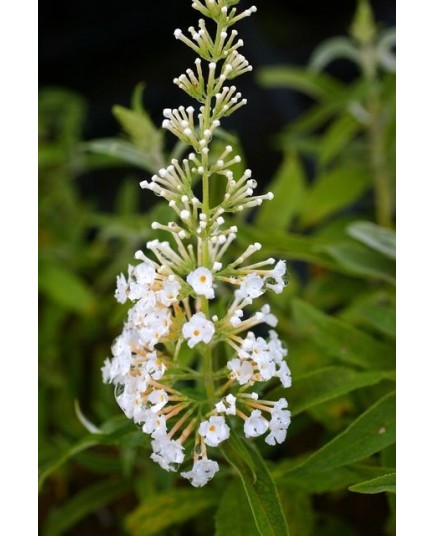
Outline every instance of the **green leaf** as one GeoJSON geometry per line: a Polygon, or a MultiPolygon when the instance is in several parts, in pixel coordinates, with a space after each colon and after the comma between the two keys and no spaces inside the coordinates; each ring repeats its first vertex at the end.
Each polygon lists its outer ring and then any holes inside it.
{"type": "Polygon", "coordinates": [[[281,486],[279,489],[279,493],[281,497],[283,507],[289,527],[290,534],[296,536],[313,536],[315,533],[315,514],[312,503],[313,498],[311,498],[308,494],[301,492],[292,490],[286,487],[281,486]]]}
{"type": "Polygon", "coordinates": [[[302,164],[296,154],[292,152],[287,152],[275,178],[272,181],[268,189],[274,193],[274,199],[261,205],[258,210],[255,222],[258,227],[280,230],[285,230],[297,214],[305,193],[306,185],[306,180],[302,164]]]}
{"type": "Polygon", "coordinates": [[[396,70],[396,56],[393,50],[396,45],[396,28],[388,28],[381,33],[377,43],[376,51],[377,59],[384,69],[390,72],[394,73],[396,70]]]}
{"type": "Polygon", "coordinates": [[[369,327],[382,334],[395,338],[396,336],[396,313],[395,306],[390,303],[390,298],[384,293],[376,293],[366,297],[360,298],[351,304],[348,308],[341,312],[339,316],[344,321],[364,327],[369,327]]]}
{"type": "Polygon", "coordinates": [[[332,260],[328,255],[321,251],[328,245],[328,241],[313,237],[308,237],[276,230],[268,229],[262,229],[243,224],[243,222],[237,223],[239,229],[238,236],[241,244],[246,246],[257,241],[263,245],[261,252],[264,256],[279,256],[285,259],[298,260],[311,262],[327,268],[339,270],[339,265],[332,260]]]}
{"type": "Polygon", "coordinates": [[[392,445],[386,449],[383,450],[380,454],[380,461],[382,466],[385,467],[396,467],[396,445],[392,445]]]}
{"type": "Polygon", "coordinates": [[[162,493],[148,497],[144,503],[142,504],[126,517],[125,526],[128,533],[132,536],[151,536],[156,534],[160,534],[166,529],[174,525],[180,524],[197,516],[214,505],[216,501],[216,497],[211,491],[206,489],[184,488],[186,489],[175,489],[162,493]]]}
{"type": "Polygon", "coordinates": [[[121,419],[115,419],[112,424],[110,421],[101,426],[102,433],[97,434],[93,433],[86,435],[74,444],[67,447],[58,455],[43,466],[40,471],[39,478],[39,489],[41,489],[46,479],[68,461],[78,454],[90,448],[100,445],[116,445],[123,441],[127,442],[134,437],[138,437],[141,441],[143,438],[143,434],[137,430],[131,422],[126,420],[124,416],[121,416],[121,419]]]}
{"type": "Polygon", "coordinates": [[[138,148],[130,142],[116,138],[105,138],[96,140],[85,142],[80,145],[82,150],[110,156],[117,160],[120,160],[127,164],[130,164],[154,174],[158,168],[163,166],[158,165],[153,157],[138,148]]]}
{"type": "Polygon", "coordinates": [[[61,306],[69,310],[84,314],[88,314],[95,310],[96,306],[96,298],[88,285],[76,274],[67,268],[55,263],[41,262],[39,273],[39,287],[41,292],[61,306]]]}
{"type": "Polygon", "coordinates": [[[320,99],[320,100],[335,97],[343,91],[343,86],[335,79],[324,73],[316,73],[299,68],[282,65],[262,68],[258,70],[258,80],[260,84],[266,87],[282,87],[297,90],[306,94],[313,98],[320,99]]]}
{"type": "Polygon", "coordinates": [[[285,460],[272,467],[271,472],[279,487],[284,487],[288,489],[318,494],[346,489],[351,485],[359,482],[364,479],[370,479],[379,477],[391,472],[391,468],[378,467],[370,465],[356,464],[348,465],[330,469],[326,469],[320,472],[310,473],[308,477],[302,472],[298,473],[292,472],[294,468],[294,460],[285,460]]]}
{"type": "Polygon", "coordinates": [[[325,314],[311,305],[299,299],[293,299],[292,305],[295,323],[304,335],[309,337],[312,342],[329,355],[343,362],[365,368],[377,370],[383,369],[387,370],[395,368],[394,351],[392,346],[378,341],[369,335],[338,319],[325,314]]]}
{"type": "Polygon", "coordinates": [[[355,484],[349,487],[349,490],[354,492],[366,494],[375,494],[385,492],[396,493],[396,473],[391,473],[376,478],[355,484]]]}
{"type": "Polygon", "coordinates": [[[395,285],[396,281],[395,276],[395,264],[392,260],[387,258],[368,247],[353,240],[348,240],[325,246],[321,249],[328,254],[347,271],[356,275],[380,280],[395,285]]]}
{"type": "Polygon", "coordinates": [[[233,481],[226,489],[220,502],[216,515],[216,529],[215,536],[238,536],[242,535],[249,536],[257,536],[260,534],[257,529],[248,501],[239,499],[245,494],[240,481],[233,481]]]}
{"type": "MultiPolygon", "coordinates": [[[[322,137],[319,156],[319,164],[324,167],[336,157],[342,153],[346,146],[362,128],[361,122],[357,121],[350,115],[346,113],[337,118],[327,129],[322,137]]],[[[354,171],[350,174],[349,172],[345,184],[344,189],[348,189],[348,185],[361,179],[357,177],[357,170],[356,172],[356,178],[353,177],[354,171]]],[[[369,178],[366,178],[367,172],[361,182],[368,184],[370,183],[369,178]]]]}
{"type": "Polygon", "coordinates": [[[133,92],[131,100],[131,107],[133,111],[140,113],[144,113],[145,111],[143,107],[143,94],[146,86],[145,82],[141,81],[142,82],[137,83],[133,91],[133,92]]]}
{"type": "Polygon", "coordinates": [[[288,528],[276,486],[268,470],[262,457],[255,449],[238,438],[233,430],[230,438],[221,444],[220,448],[226,458],[240,476],[257,528],[261,536],[288,536],[288,528]]]}
{"type": "Polygon", "coordinates": [[[294,473],[298,475],[307,475],[317,472],[325,471],[365,459],[389,446],[396,441],[396,398],[394,392],[386,395],[369,408],[355,420],[341,433],[328,443],[315,452],[301,465],[294,469],[294,473]]]}
{"type": "Polygon", "coordinates": [[[316,273],[314,278],[310,278],[309,283],[304,287],[303,298],[310,303],[314,303],[317,308],[324,310],[334,310],[347,304],[349,300],[353,299],[365,290],[366,286],[365,282],[358,278],[350,277],[328,271],[321,273],[316,273]]]}
{"type": "Polygon", "coordinates": [[[333,37],[335,38],[328,39],[322,42],[314,51],[309,61],[308,67],[314,71],[322,71],[328,64],[337,59],[345,58],[352,61],[357,64],[360,64],[361,55],[359,51],[347,37],[333,37]]]}
{"type": "Polygon", "coordinates": [[[140,188],[136,178],[133,180],[125,179],[121,185],[116,198],[114,212],[119,216],[127,218],[139,211],[140,195],[140,188]]]}
{"type": "MultiPolygon", "coordinates": [[[[301,134],[305,135],[310,132],[312,133],[324,125],[337,114],[342,113],[348,113],[352,108],[355,103],[365,101],[370,92],[371,86],[365,79],[357,79],[355,82],[342,88],[342,89],[336,96],[321,102],[312,106],[299,117],[285,127],[284,133],[300,135],[301,134]]],[[[322,138],[318,138],[318,146],[321,147],[322,138]]]]}
{"type": "Polygon", "coordinates": [[[101,433],[101,430],[95,425],[84,415],[82,411],[78,400],[76,400],[78,399],[74,400],[74,408],[76,415],[78,419],[87,431],[91,433],[101,433]]]}
{"type": "Polygon", "coordinates": [[[57,470],[72,457],[85,450],[93,447],[99,444],[99,442],[96,435],[92,434],[87,436],[79,441],[74,445],[66,450],[60,455],[58,457],[51,461],[43,467],[39,475],[39,489],[41,489],[46,479],[53,473],[57,470]]]}
{"type": "Polygon", "coordinates": [[[293,417],[294,416],[315,406],[356,390],[368,386],[374,385],[384,380],[394,380],[394,374],[388,371],[374,371],[362,372],[342,366],[332,366],[319,369],[300,376],[294,379],[294,383],[290,390],[278,387],[266,395],[271,399],[286,398],[293,417]]]}
{"type": "Polygon", "coordinates": [[[320,140],[319,136],[311,135],[300,135],[296,132],[288,129],[276,137],[278,147],[283,150],[296,152],[302,156],[307,156],[317,160],[320,149],[320,140]]]}
{"type": "Polygon", "coordinates": [[[144,110],[140,111],[130,110],[119,105],[115,105],[112,110],[114,115],[135,146],[140,149],[143,153],[153,164],[154,171],[164,166],[163,149],[163,140],[162,131],[156,128],[149,116],[144,110]]]}
{"type": "Polygon", "coordinates": [[[383,254],[390,259],[396,259],[396,235],[395,231],[382,227],[371,222],[358,221],[350,224],[347,229],[348,235],[375,250],[383,254]]]}
{"type": "Polygon", "coordinates": [[[290,135],[295,133],[298,134],[306,134],[314,131],[329,121],[334,115],[343,110],[346,109],[345,102],[344,104],[340,98],[335,101],[328,101],[313,105],[300,116],[291,123],[285,127],[283,132],[278,138],[284,138],[286,134],[290,135]]]}
{"type": "Polygon", "coordinates": [[[306,196],[301,211],[300,224],[306,227],[316,224],[326,217],[350,205],[363,195],[371,185],[369,174],[359,167],[339,167],[318,177],[313,184],[306,196]]]}
{"type": "Polygon", "coordinates": [[[77,524],[81,520],[91,513],[125,495],[131,490],[131,483],[110,478],[106,480],[98,482],[81,490],[64,503],[52,510],[43,531],[43,536],[58,536],[77,524]]]}

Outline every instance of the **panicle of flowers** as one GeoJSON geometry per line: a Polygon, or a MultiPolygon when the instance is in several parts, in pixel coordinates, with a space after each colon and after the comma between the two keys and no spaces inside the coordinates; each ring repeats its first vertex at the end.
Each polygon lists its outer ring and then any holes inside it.
{"type": "Polygon", "coordinates": [[[198,54],[194,68],[174,79],[174,83],[199,102],[199,107],[164,109],[162,126],[193,149],[181,160],[173,159],[170,164],[140,185],[166,200],[174,212],[174,220],[166,224],[154,222],[151,228],[168,232],[168,241],[152,240],[145,245],[152,258],[139,251],[135,255],[137,263],[128,267],[128,275],[118,275],[115,296],[120,303],[131,303],[123,330],[112,345],[112,357],[106,360],[102,369],[104,382],[115,384],[115,396],[125,415],[151,437],[152,459],[167,471],[177,471],[184,462],[186,453],[192,453],[193,467],[180,473],[196,487],[205,485],[219,470],[218,462],[208,458],[208,452],[230,437],[231,428],[240,426],[247,438],[264,437],[266,443],[273,445],[284,442],[291,415],[284,397],[276,401],[267,400],[261,395],[269,381],[280,382],[284,388],[291,387],[291,375],[285,357],[287,352],[274,329],[255,331],[258,325],[276,328],[277,320],[267,304],[254,314],[251,309],[253,301],[268,291],[281,293],[285,285],[286,262],[271,258],[254,263],[250,258],[262,248],[259,243],[251,244],[231,262],[226,261],[230,246],[236,240],[238,228],[226,222],[225,215],[253,207],[273,198],[271,193],[255,195],[256,182],[248,168],[238,177],[232,168],[242,160],[228,144],[218,156],[210,152],[211,141],[223,118],[233,113],[247,102],[229,81],[252,69],[238,49],[244,44],[230,26],[257,11],[254,6],[239,12],[235,6],[240,0],[193,0],[192,7],[216,23],[213,32],[208,29],[204,19],[199,19],[198,28],[188,28],[190,38],[177,28],[174,35],[198,54]],[[210,206],[210,180],[225,180],[225,191],[218,205],[210,206]],[[219,343],[227,344],[233,356],[227,361],[221,362],[221,353],[212,352],[219,343]],[[195,381],[200,396],[193,396],[183,390],[184,381],[195,381]],[[197,195],[192,190],[199,178],[203,190],[197,195]],[[229,296],[223,308],[215,305],[229,296]],[[216,311],[226,311],[220,319],[216,311]]]}

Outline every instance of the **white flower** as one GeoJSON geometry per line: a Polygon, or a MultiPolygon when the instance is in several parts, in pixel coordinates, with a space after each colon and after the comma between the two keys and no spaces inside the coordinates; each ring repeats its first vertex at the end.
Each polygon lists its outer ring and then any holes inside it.
{"type": "Polygon", "coordinates": [[[246,351],[251,353],[251,358],[258,363],[262,361],[267,361],[270,359],[268,343],[261,337],[255,338],[249,331],[248,338],[243,341],[242,349],[246,351]]]}
{"type": "Polygon", "coordinates": [[[192,288],[198,296],[204,296],[209,299],[213,299],[215,295],[213,287],[213,278],[212,274],[210,270],[204,267],[199,267],[187,276],[187,281],[192,288]]]}
{"type": "Polygon", "coordinates": [[[205,485],[213,478],[215,474],[219,469],[218,463],[212,460],[205,458],[195,462],[191,471],[181,473],[181,476],[185,478],[190,480],[191,484],[195,487],[201,487],[205,485]]]}
{"type": "Polygon", "coordinates": [[[236,413],[236,409],[235,405],[236,401],[236,397],[231,394],[229,394],[220,401],[214,405],[216,406],[215,407],[219,413],[225,413],[229,415],[235,415],[236,413]]]}
{"type": "Polygon", "coordinates": [[[199,434],[203,437],[207,445],[215,447],[228,438],[230,433],[230,429],[225,422],[224,417],[218,416],[211,416],[209,420],[201,422],[199,428],[199,434]]]}
{"type": "Polygon", "coordinates": [[[143,366],[144,369],[153,379],[158,380],[162,378],[164,374],[166,369],[166,365],[158,357],[156,351],[147,354],[147,359],[143,366]]]}
{"type": "Polygon", "coordinates": [[[113,376],[112,361],[108,358],[106,358],[104,362],[103,367],[101,367],[102,374],[104,383],[110,383],[113,381],[114,375],[113,376]]]}
{"type": "Polygon", "coordinates": [[[129,373],[132,360],[132,353],[130,343],[131,334],[129,330],[124,329],[123,333],[118,337],[115,340],[112,346],[113,360],[106,359],[102,368],[103,377],[104,383],[124,383],[126,375],[129,373]]]}
{"type": "Polygon", "coordinates": [[[263,294],[264,291],[262,289],[264,282],[262,278],[255,273],[249,274],[243,279],[239,289],[235,293],[237,297],[242,298],[256,298],[263,294]]]}
{"type": "Polygon", "coordinates": [[[276,367],[275,363],[271,358],[268,352],[264,357],[257,361],[257,368],[260,374],[263,381],[267,381],[276,375],[276,367]]]}
{"type": "Polygon", "coordinates": [[[209,343],[215,332],[215,328],[213,322],[208,320],[202,312],[200,312],[193,315],[190,320],[183,325],[182,332],[184,338],[188,339],[187,345],[192,348],[200,342],[209,343]]]}
{"type": "Polygon", "coordinates": [[[282,292],[284,287],[286,284],[283,278],[286,272],[286,262],[282,260],[279,260],[276,265],[274,269],[269,272],[266,277],[266,287],[272,290],[278,294],[282,292]],[[268,278],[274,279],[274,284],[268,282],[268,278]]]}
{"type": "Polygon", "coordinates": [[[130,370],[132,354],[131,348],[129,342],[129,334],[128,330],[124,330],[120,336],[116,338],[112,346],[112,352],[114,357],[113,362],[113,368],[117,369],[115,375],[124,375],[130,370]]]}
{"type": "Polygon", "coordinates": [[[290,370],[286,362],[282,361],[279,369],[274,375],[279,378],[283,386],[283,387],[287,388],[291,387],[292,383],[292,379],[290,370]]]}
{"type": "MultiPolygon", "coordinates": [[[[145,258],[145,261],[136,266],[129,266],[128,271],[129,275],[128,280],[128,284],[129,288],[128,292],[128,296],[131,301],[137,300],[146,296],[150,293],[153,294],[149,287],[155,282],[156,272],[155,268],[151,262],[145,258]]],[[[118,281],[122,289],[123,281],[118,281]]]]}
{"type": "Polygon", "coordinates": [[[263,315],[262,321],[272,327],[276,327],[278,322],[277,317],[269,312],[271,311],[271,310],[269,305],[267,304],[262,307],[261,312],[264,316],[263,315]]]}
{"type": "MultiPolygon", "coordinates": [[[[136,326],[140,341],[142,345],[151,349],[168,333],[171,323],[171,313],[169,308],[157,306],[150,311],[145,308],[141,311],[136,310],[136,314],[132,317],[136,323],[137,322],[136,326]]],[[[133,308],[136,309],[140,302],[133,308]]]]}
{"type": "Polygon", "coordinates": [[[250,381],[251,377],[252,377],[254,372],[252,364],[246,360],[242,361],[237,358],[233,358],[235,359],[230,360],[227,364],[228,369],[231,370],[231,377],[238,380],[239,384],[243,385],[250,381]]]}
{"type": "Polygon", "coordinates": [[[270,335],[270,339],[268,343],[268,347],[271,355],[274,361],[278,364],[282,362],[285,355],[287,355],[287,350],[282,344],[277,334],[274,330],[270,330],[269,335],[270,335]]]}
{"type": "Polygon", "coordinates": [[[282,427],[280,423],[276,423],[271,420],[269,424],[270,432],[266,437],[265,442],[270,445],[275,447],[276,443],[280,444],[284,442],[286,438],[287,432],[286,428],[282,427]]]}
{"type": "Polygon", "coordinates": [[[264,418],[259,410],[255,409],[248,418],[244,421],[244,433],[247,438],[252,437],[257,437],[263,434],[267,431],[268,427],[268,421],[264,418]]]}
{"type": "Polygon", "coordinates": [[[116,299],[119,303],[124,304],[126,301],[128,296],[127,292],[128,288],[128,284],[124,275],[125,274],[119,274],[116,279],[117,283],[117,287],[114,295],[116,299]]]}
{"type": "Polygon", "coordinates": [[[126,376],[122,392],[115,397],[119,405],[127,417],[136,421],[134,422],[140,422],[141,412],[143,408],[142,397],[142,393],[145,392],[148,386],[146,378],[140,377],[126,376]]]}
{"type": "Polygon", "coordinates": [[[153,290],[149,287],[133,280],[129,281],[129,291],[128,295],[130,300],[133,301],[142,300],[142,308],[145,304],[148,309],[153,307],[156,303],[156,296],[153,290]]]}
{"type": "Polygon", "coordinates": [[[149,261],[145,260],[145,261],[134,267],[131,273],[139,284],[144,285],[152,285],[155,280],[156,272],[155,268],[149,261]]]}
{"type": "Polygon", "coordinates": [[[291,415],[290,411],[286,410],[287,405],[287,401],[282,397],[275,405],[271,413],[272,417],[269,423],[270,433],[265,439],[266,443],[273,446],[277,443],[281,444],[285,441],[287,429],[291,421],[291,415]]]}
{"type": "Polygon", "coordinates": [[[159,302],[166,306],[169,306],[176,301],[178,296],[181,285],[177,280],[166,279],[163,284],[162,289],[157,292],[157,298],[159,302]]]}
{"type": "Polygon", "coordinates": [[[144,433],[151,434],[154,438],[158,436],[166,436],[166,420],[164,415],[158,415],[150,409],[145,408],[143,412],[143,420],[140,422],[143,422],[142,430],[144,433]]]}
{"type": "Polygon", "coordinates": [[[162,409],[166,405],[168,401],[168,396],[166,392],[162,389],[157,389],[159,390],[154,390],[148,395],[147,400],[151,405],[151,410],[156,413],[162,409]]]}
{"type": "MultiPolygon", "coordinates": [[[[243,317],[244,313],[242,309],[236,309],[230,317],[229,320],[230,324],[234,327],[236,327],[241,324],[242,320],[240,319],[243,317]]],[[[249,301],[251,301],[250,298],[249,301]]]]}
{"type": "Polygon", "coordinates": [[[150,457],[154,461],[167,471],[177,471],[178,467],[184,460],[184,454],[183,452],[184,448],[178,441],[172,440],[163,435],[158,437],[151,442],[153,452],[150,457]]]}

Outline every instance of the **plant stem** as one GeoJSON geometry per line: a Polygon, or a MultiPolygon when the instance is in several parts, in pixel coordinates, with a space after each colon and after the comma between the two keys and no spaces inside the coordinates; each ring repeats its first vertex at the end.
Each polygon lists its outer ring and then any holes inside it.
{"type": "Polygon", "coordinates": [[[393,221],[392,182],[392,177],[388,168],[386,151],[384,145],[384,129],[382,115],[382,107],[381,98],[379,94],[379,83],[376,65],[374,60],[375,52],[371,43],[366,43],[362,50],[362,68],[364,76],[371,83],[371,90],[368,98],[367,107],[370,115],[370,119],[367,130],[370,157],[374,181],[376,219],[378,224],[388,228],[392,227],[393,221]]]}
{"type": "Polygon", "coordinates": [[[381,105],[378,98],[374,95],[370,103],[371,121],[368,130],[368,134],[370,149],[371,164],[373,169],[376,204],[376,217],[378,224],[388,228],[392,227],[392,215],[393,211],[392,194],[392,178],[387,165],[386,156],[384,146],[384,137],[381,116],[381,105]]]}

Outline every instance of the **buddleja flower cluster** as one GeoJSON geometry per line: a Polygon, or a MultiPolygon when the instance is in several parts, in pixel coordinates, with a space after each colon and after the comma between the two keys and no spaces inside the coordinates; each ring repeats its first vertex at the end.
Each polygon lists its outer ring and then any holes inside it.
{"type": "Polygon", "coordinates": [[[128,276],[118,275],[115,296],[120,303],[132,303],[123,330],[112,346],[112,359],[107,359],[102,370],[104,381],[115,385],[115,396],[120,407],[151,439],[152,451],[151,458],[167,471],[178,471],[190,452],[193,459],[193,467],[180,473],[195,486],[204,486],[219,469],[218,462],[208,458],[208,452],[230,437],[231,427],[237,427],[240,418],[245,436],[250,439],[262,436],[269,445],[284,442],[290,418],[286,400],[262,400],[259,394],[270,379],[290,388],[291,376],[285,360],[286,351],[274,330],[270,329],[266,338],[258,336],[254,330],[260,323],[274,329],[278,322],[267,304],[255,313],[251,311],[252,302],[269,290],[280,294],[284,288],[285,262],[270,258],[261,262],[252,262],[251,258],[261,247],[259,243],[251,245],[233,261],[225,264],[225,258],[237,235],[237,228],[226,224],[224,215],[260,205],[264,199],[272,199],[272,194],[254,195],[256,184],[248,169],[239,177],[231,169],[241,161],[229,145],[217,157],[210,154],[210,143],[222,119],[247,103],[230,81],[252,68],[239,50],[243,43],[231,26],[256,11],[255,6],[238,13],[236,6],[238,0],[193,0],[192,7],[215,23],[213,33],[208,29],[204,19],[199,20],[198,28],[188,28],[190,38],[177,28],[174,35],[196,52],[195,68],[175,78],[174,83],[199,102],[199,106],[164,110],[164,127],[193,149],[184,160],[174,161],[140,186],[164,198],[176,214],[175,220],[167,224],[153,223],[152,228],[168,232],[168,241],[153,240],[147,243],[148,257],[142,250],[135,253],[137,263],[128,267],[128,276]],[[209,180],[226,181],[225,194],[217,206],[210,206],[209,180]],[[202,193],[195,195],[194,186],[198,182],[202,193]],[[192,395],[192,381],[197,387],[192,395]]]}

